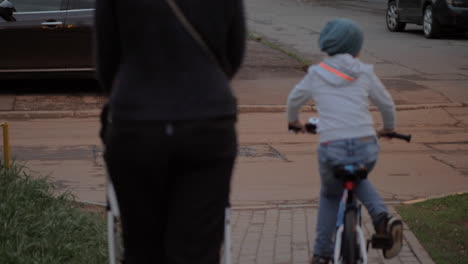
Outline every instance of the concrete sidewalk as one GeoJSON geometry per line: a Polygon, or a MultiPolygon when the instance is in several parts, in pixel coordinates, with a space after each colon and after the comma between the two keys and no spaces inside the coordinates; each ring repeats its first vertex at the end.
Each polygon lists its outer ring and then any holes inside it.
{"type": "MultiPolygon", "coordinates": [[[[233,240],[235,263],[307,263],[311,255],[310,247],[314,238],[314,229],[320,185],[317,168],[315,147],[318,137],[310,135],[292,135],[286,129],[286,115],[282,113],[247,113],[239,115],[238,129],[240,148],[232,182],[233,225],[234,231],[233,240]]],[[[411,144],[395,140],[382,142],[380,159],[370,178],[385,201],[391,207],[411,200],[468,191],[468,106],[404,110],[397,111],[399,132],[413,134],[413,140],[411,144]]],[[[58,119],[10,120],[12,155],[37,174],[48,176],[59,192],[69,190],[80,200],[101,204],[105,202],[106,177],[102,157],[102,147],[98,137],[99,122],[97,118],[66,118],[58,119]]],[[[399,258],[384,262],[379,253],[375,251],[370,252],[371,263],[431,263],[427,254],[412,233],[406,230],[404,251],[399,258]]],[[[366,237],[370,235],[369,219],[365,217],[366,237]]],[[[372,112],[378,127],[380,120],[379,113],[372,112]]],[[[304,120],[311,113],[303,113],[304,120]]]]}
{"type": "MultiPolygon", "coordinates": [[[[232,248],[233,263],[238,264],[308,264],[312,259],[317,210],[316,206],[310,205],[297,205],[295,206],[259,207],[245,208],[234,208],[231,219],[233,227],[232,248]]],[[[430,264],[434,263],[410,230],[405,225],[404,236],[404,245],[400,254],[395,258],[388,260],[384,259],[380,250],[369,249],[368,256],[368,264],[430,264]]],[[[363,220],[363,227],[366,238],[370,238],[373,228],[369,217],[366,213],[363,220]]],[[[392,213],[396,212],[391,208],[392,213]]]]}
{"type": "MultiPolygon", "coordinates": [[[[399,111],[397,115],[399,132],[413,134],[412,144],[396,140],[388,141],[382,139],[380,159],[371,177],[372,181],[387,202],[400,202],[464,191],[468,191],[468,107],[455,107],[399,111]]],[[[276,204],[314,204],[318,198],[319,182],[315,150],[318,137],[310,135],[295,135],[288,133],[286,126],[287,122],[285,113],[240,113],[237,127],[239,138],[239,156],[234,170],[232,201],[234,205],[252,206],[276,204]]],[[[60,190],[71,189],[79,199],[96,202],[104,202],[105,174],[102,158],[102,146],[98,137],[99,123],[97,118],[66,118],[58,119],[13,120],[9,122],[11,139],[12,157],[25,162],[28,167],[42,175],[49,176],[51,180],[60,190]]],[[[376,126],[380,125],[380,117],[373,111],[376,126]]],[[[312,113],[303,113],[301,118],[305,119],[312,113]]]]}

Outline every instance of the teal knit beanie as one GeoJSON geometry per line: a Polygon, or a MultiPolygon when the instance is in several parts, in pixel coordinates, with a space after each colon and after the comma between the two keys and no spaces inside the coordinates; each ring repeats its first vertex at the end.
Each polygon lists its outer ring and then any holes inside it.
{"type": "Polygon", "coordinates": [[[321,50],[331,56],[338,54],[347,53],[355,57],[358,55],[362,47],[363,41],[363,33],[360,27],[356,23],[349,19],[339,18],[341,19],[335,19],[327,23],[323,29],[320,34],[319,42],[319,46],[321,50]]]}

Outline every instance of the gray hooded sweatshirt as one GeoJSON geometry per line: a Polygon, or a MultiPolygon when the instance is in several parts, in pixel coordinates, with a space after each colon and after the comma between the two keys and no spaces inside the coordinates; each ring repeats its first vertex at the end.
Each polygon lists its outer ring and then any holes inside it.
{"type": "Polygon", "coordinates": [[[394,129],[395,123],[395,110],[394,103],[390,95],[374,72],[372,65],[366,64],[348,54],[339,54],[327,58],[321,63],[310,67],[306,76],[291,92],[288,98],[287,109],[288,121],[298,121],[299,110],[301,106],[311,99],[315,102],[320,120],[318,127],[318,133],[320,137],[320,142],[324,142],[341,139],[361,137],[376,135],[373,121],[369,109],[369,97],[381,113],[385,129],[394,129]]]}

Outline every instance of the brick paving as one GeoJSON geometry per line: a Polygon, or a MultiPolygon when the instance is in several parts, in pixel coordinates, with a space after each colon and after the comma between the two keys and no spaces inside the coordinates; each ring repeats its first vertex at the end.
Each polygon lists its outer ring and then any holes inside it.
{"type": "MultiPolygon", "coordinates": [[[[289,207],[274,206],[270,207],[233,208],[231,220],[232,230],[232,258],[234,264],[305,264],[311,261],[313,243],[315,236],[315,226],[316,222],[317,208],[313,206],[297,206],[289,207]]],[[[405,232],[404,245],[400,255],[393,259],[389,260],[384,259],[380,251],[370,249],[368,253],[368,263],[391,264],[408,264],[423,263],[417,256],[407,238],[405,232]]],[[[370,217],[364,212],[363,221],[363,228],[365,233],[365,237],[369,238],[373,229],[370,217]]],[[[390,209],[394,212],[393,208],[390,209]]]]}

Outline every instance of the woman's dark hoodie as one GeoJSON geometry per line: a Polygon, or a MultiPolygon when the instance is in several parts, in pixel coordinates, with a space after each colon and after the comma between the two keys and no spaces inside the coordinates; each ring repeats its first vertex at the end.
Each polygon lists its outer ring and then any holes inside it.
{"type": "Polygon", "coordinates": [[[97,0],[95,20],[96,32],[96,54],[97,76],[106,93],[110,94],[109,105],[114,119],[130,121],[166,121],[211,119],[236,116],[236,101],[230,87],[229,82],[241,65],[245,47],[245,28],[243,4],[241,0],[175,0],[188,19],[199,32],[217,57],[222,69],[215,63],[210,58],[176,18],[165,0],[97,0]]]}

